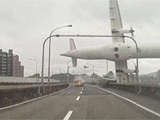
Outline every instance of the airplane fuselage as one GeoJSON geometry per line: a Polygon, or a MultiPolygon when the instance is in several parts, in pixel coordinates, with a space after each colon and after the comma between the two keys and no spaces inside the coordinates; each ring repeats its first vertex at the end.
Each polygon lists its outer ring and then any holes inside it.
{"type": "MultiPolygon", "coordinates": [[[[117,42],[112,44],[99,47],[90,47],[82,49],[70,51],[60,55],[70,57],[82,59],[92,59],[90,60],[99,59],[104,59],[114,61],[123,60],[127,60],[136,58],[137,54],[136,51],[136,47],[134,46],[129,45],[129,44],[117,42]]],[[[160,49],[160,45],[156,44],[148,44],[144,45],[139,45],[138,48],[139,48],[138,53],[138,58],[160,58],[160,52],[159,54],[160,49]]]]}

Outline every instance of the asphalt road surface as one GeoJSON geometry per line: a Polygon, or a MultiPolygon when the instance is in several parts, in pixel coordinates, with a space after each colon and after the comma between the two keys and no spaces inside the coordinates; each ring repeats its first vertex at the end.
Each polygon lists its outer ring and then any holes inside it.
{"type": "Polygon", "coordinates": [[[39,100],[35,101],[9,109],[0,111],[0,120],[3,119],[33,119],[54,120],[58,119],[58,120],[83,119],[91,119],[89,120],[95,119],[100,120],[98,119],[114,120],[112,119],[125,120],[143,120],[160,119],[160,117],[157,116],[129,102],[109,93],[100,89],[88,85],[84,85],[84,87],[70,87],[70,88],[66,90],[39,100]]]}

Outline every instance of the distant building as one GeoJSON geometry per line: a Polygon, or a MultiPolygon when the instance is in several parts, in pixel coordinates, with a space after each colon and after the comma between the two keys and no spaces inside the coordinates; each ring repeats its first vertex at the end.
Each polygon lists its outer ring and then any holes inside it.
{"type": "Polygon", "coordinates": [[[9,50],[8,55],[8,62],[7,67],[8,65],[7,71],[8,69],[7,73],[7,76],[12,76],[13,69],[12,65],[13,67],[13,50],[9,50]]]}
{"type": "Polygon", "coordinates": [[[19,60],[19,56],[17,55],[13,55],[13,50],[9,50],[7,54],[7,52],[3,52],[1,48],[0,51],[0,76],[10,76],[19,77],[23,77],[24,75],[24,66],[21,66],[21,62],[19,60]]]}
{"type": "Polygon", "coordinates": [[[3,52],[1,48],[0,51],[0,76],[12,76],[12,63],[13,51],[11,50],[8,51],[8,54],[7,52],[3,52]]]}
{"type": "Polygon", "coordinates": [[[14,55],[13,58],[13,69],[12,76],[17,77],[23,77],[24,75],[24,66],[22,66],[20,61],[19,60],[19,56],[18,55],[14,55]]]}

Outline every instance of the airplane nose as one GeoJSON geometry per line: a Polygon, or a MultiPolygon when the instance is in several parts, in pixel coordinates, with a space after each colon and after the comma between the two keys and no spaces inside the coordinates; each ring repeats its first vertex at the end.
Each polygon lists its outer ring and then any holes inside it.
{"type": "Polygon", "coordinates": [[[68,52],[60,54],[62,56],[72,57],[73,55],[73,53],[71,52],[68,52]]]}
{"type": "Polygon", "coordinates": [[[76,52],[70,51],[68,51],[68,52],[60,54],[62,56],[70,57],[74,57],[77,58],[76,52]]]}

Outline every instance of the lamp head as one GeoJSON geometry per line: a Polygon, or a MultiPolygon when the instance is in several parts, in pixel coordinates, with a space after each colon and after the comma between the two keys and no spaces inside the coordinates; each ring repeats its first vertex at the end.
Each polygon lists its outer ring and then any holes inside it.
{"type": "Polygon", "coordinates": [[[67,25],[67,27],[72,27],[72,25],[67,25]]]}

